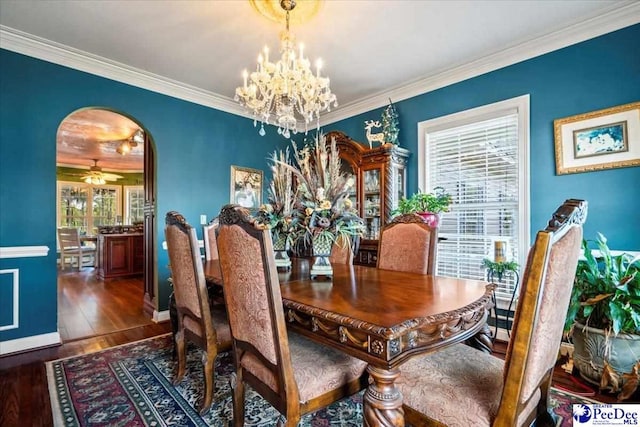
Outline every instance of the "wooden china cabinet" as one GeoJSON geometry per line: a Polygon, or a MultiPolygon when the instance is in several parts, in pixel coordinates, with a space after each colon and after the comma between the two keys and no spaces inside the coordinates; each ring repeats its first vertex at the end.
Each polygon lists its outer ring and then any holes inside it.
{"type": "Polygon", "coordinates": [[[366,230],[353,263],[370,266],[375,266],[377,262],[378,241],[380,230],[391,218],[391,212],[397,205],[399,199],[406,195],[406,168],[409,151],[389,143],[369,149],[365,145],[353,140],[343,132],[337,131],[331,131],[326,134],[327,140],[335,138],[345,172],[351,173],[355,178],[356,182],[352,199],[356,204],[359,214],[366,222],[366,230]]]}

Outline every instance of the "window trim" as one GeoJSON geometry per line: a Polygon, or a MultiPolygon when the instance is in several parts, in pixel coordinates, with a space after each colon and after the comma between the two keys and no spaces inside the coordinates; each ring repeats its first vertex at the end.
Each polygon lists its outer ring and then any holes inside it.
{"type": "Polygon", "coordinates": [[[520,275],[522,275],[531,243],[530,202],[530,94],[517,97],[436,118],[418,122],[418,176],[419,188],[427,192],[430,188],[425,167],[428,163],[427,154],[427,133],[459,126],[492,118],[503,114],[516,112],[518,116],[518,141],[519,158],[518,195],[520,203],[519,216],[518,220],[522,227],[518,230],[519,256],[520,275]]]}

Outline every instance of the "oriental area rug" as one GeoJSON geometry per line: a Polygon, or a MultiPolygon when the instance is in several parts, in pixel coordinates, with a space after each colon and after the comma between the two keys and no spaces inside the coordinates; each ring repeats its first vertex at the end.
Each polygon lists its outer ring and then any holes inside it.
{"type": "MultiPolygon", "coordinates": [[[[200,416],[195,408],[202,397],[203,375],[199,349],[189,347],[187,369],[184,379],[178,386],[173,386],[171,381],[175,363],[173,359],[171,334],[167,334],[90,354],[52,361],[46,363],[54,426],[228,426],[232,424],[232,407],[230,377],[233,370],[232,356],[228,353],[219,354],[216,363],[216,372],[214,402],[210,410],[204,417],[200,416]]],[[[362,393],[335,403],[326,408],[303,417],[299,425],[307,427],[362,426],[362,393]]],[[[247,385],[245,403],[245,426],[275,426],[280,414],[247,385]]],[[[558,426],[571,427],[572,403],[594,403],[594,401],[552,388],[551,400],[554,412],[559,418],[558,426]]]]}

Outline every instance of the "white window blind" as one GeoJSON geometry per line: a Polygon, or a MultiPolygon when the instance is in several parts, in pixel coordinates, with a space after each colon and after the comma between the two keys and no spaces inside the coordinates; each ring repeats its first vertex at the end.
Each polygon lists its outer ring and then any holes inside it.
{"type": "MultiPolygon", "coordinates": [[[[450,212],[442,215],[439,236],[446,239],[438,244],[436,273],[440,275],[485,280],[486,272],[482,265],[483,258],[493,259],[495,241],[507,242],[506,260],[520,261],[520,230],[526,225],[520,223],[521,196],[519,183],[520,165],[519,123],[518,110],[513,110],[498,112],[496,117],[487,118],[486,114],[478,121],[471,121],[425,132],[426,148],[425,176],[429,189],[442,186],[452,197],[453,201],[450,212]]],[[[498,299],[509,300],[513,292],[515,283],[513,276],[505,275],[495,292],[498,299]]]]}

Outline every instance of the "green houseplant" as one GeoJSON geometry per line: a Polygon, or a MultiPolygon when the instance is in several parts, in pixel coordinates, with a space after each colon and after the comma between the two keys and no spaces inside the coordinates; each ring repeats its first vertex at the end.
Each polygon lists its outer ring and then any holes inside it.
{"type": "Polygon", "coordinates": [[[451,195],[445,192],[444,187],[437,187],[430,193],[424,193],[420,190],[409,198],[403,197],[399,200],[397,208],[392,211],[392,215],[406,214],[411,213],[416,213],[423,217],[429,226],[436,228],[439,223],[439,214],[443,212],[448,212],[452,201],[451,195]]]}
{"type": "Polygon", "coordinates": [[[614,392],[620,391],[618,399],[627,399],[634,393],[638,385],[640,365],[640,257],[633,258],[627,254],[613,255],[607,245],[607,239],[599,232],[595,243],[600,253],[596,258],[589,247],[590,241],[584,240],[582,246],[584,259],[579,260],[565,326],[574,343],[574,363],[583,378],[599,385],[601,389],[609,389],[614,392]]]}

